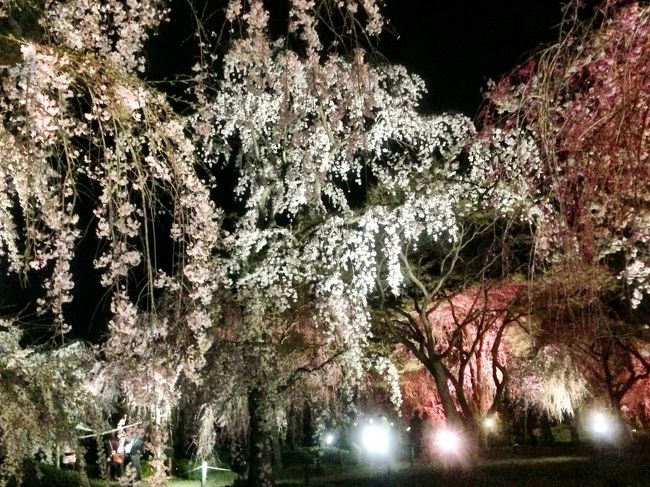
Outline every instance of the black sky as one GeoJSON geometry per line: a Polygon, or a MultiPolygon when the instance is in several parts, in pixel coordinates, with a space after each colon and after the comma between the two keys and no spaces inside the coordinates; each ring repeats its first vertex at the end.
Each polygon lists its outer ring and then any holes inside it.
{"type": "Polygon", "coordinates": [[[526,59],[534,50],[555,40],[559,33],[558,29],[562,16],[562,2],[552,0],[386,0],[386,14],[399,37],[386,36],[380,48],[391,61],[405,65],[425,79],[429,92],[423,107],[426,111],[458,110],[472,117],[476,112],[481,102],[481,91],[486,85],[487,79],[495,79],[526,59]]]}

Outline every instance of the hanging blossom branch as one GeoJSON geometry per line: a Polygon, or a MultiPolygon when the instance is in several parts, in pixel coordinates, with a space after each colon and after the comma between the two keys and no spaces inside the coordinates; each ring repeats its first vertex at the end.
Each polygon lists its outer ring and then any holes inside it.
{"type": "Polygon", "coordinates": [[[169,11],[165,6],[167,2],[163,0],[140,0],[136,1],[108,0],[101,2],[89,0],[46,0],[43,8],[44,16],[43,22],[54,43],[78,51],[91,51],[109,60],[112,64],[128,73],[143,72],[145,68],[144,45],[152,31],[167,19],[169,11]]]}
{"type": "MultiPolygon", "coordinates": [[[[8,116],[0,133],[0,150],[2,154],[2,228],[1,243],[13,270],[24,272],[26,268],[45,269],[53,263],[51,276],[46,282],[46,297],[39,302],[39,309],[53,311],[59,333],[67,332],[62,305],[71,301],[73,284],[69,266],[79,237],[79,190],[86,180],[101,192],[93,212],[96,219],[96,236],[108,243],[108,248],[95,259],[95,266],[102,271],[101,284],[113,289],[111,330],[117,335],[134,335],[137,310],[128,293],[128,273],[139,265],[145,269],[147,294],[153,307],[153,289],[157,285],[188,294],[197,303],[208,305],[220,274],[211,272],[211,254],[219,235],[219,213],[210,200],[208,190],[195,173],[193,146],[184,133],[184,126],[159,94],[149,90],[143,83],[97,59],[24,43],[22,63],[5,68],[3,82],[3,109],[8,116]],[[178,281],[171,279],[157,269],[153,246],[157,214],[166,210],[162,203],[163,194],[170,198],[173,224],[170,237],[180,245],[182,258],[175,262],[178,281]],[[15,217],[22,215],[24,226],[15,217]]],[[[206,325],[198,315],[190,324],[199,336],[206,325]]]]}

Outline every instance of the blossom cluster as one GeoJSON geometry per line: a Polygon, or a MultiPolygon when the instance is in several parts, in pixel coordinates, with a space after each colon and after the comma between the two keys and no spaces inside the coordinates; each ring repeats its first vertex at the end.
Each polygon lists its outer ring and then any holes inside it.
{"type": "Polygon", "coordinates": [[[166,2],[162,0],[110,0],[99,2],[88,0],[46,0],[44,8],[43,24],[56,43],[77,51],[93,52],[109,59],[115,65],[129,73],[145,70],[145,60],[143,54],[144,45],[152,31],[167,17],[168,11],[164,6],[166,2]]]}
{"type": "Polygon", "coordinates": [[[101,284],[111,292],[110,346],[117,350],[130,350],[146,363],[147,353],[141,348],[163,338],[156,332],[151,339],[137,339],[151,330],[143,329],[140,314],[145,310],[155,313],[155,294],[163,292],[187,301],[189,311],[181,318],[187,329],[187,354],[174,356],[175,362],[169,364],[171,377],[177,377],[177,368],[186,369],[188,376],[195,376],[212,341],[207,331],[211,322],[206,310],[225,276],[212,259],[220,234],[220,214],[210,198],[209,190],[196,173],[194,146],[187,136],[183,120],[173,113],[163,96],[106,60],[60,52],[33,44],[22,45],[22,61],[5,69],[2,85],[2,106],[9,119],[0,130],[0,179],[2,186],[0,217],[2,253],[7,256],[13,272],[37,270],[46,274],[45,293],[38,303],[41,311],[51,313],[58,333],[66,334],[65,305],[72,301],[74,289],[71,265],[85,226],[95,230],[92,237],[102,244],[93,263],[101,277],[101,284]],[[164,212],[170,216],[169,237],[176,247],[170,275],[160,269],[156,259],[156,233],[165,228],[156,222],[164,212]],[[144,287],[133,291],[131,275],[136,271],[148,276],[144,287]],[[92,222],[81,214],[92,203],[92,222]],[[148,297],[146,302],[132,298],[140,294],[148,297]],[[93,192],[96,197],[90,203],[85,198],[93,192]]]}

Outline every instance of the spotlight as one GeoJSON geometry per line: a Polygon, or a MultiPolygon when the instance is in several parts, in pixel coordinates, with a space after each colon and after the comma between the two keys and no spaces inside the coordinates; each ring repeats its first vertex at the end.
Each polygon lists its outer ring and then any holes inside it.
{"type": "Polygon", "coordinates": [[[460,435],[456,431],[449,429],[443,429],[437,432],[435,439],[435,444],[437,448],[441,453],[446,454],[455,454],[459,453],[462,441],[460,435]]]}
{"type": "Polygon", "coordinates": [[[617,440],[617,436],[619,432],[619,427],[616,419],[606,412],[600,411],[595,411],[590,414],[588,424],[589,429],[596,440],[609,442],[617,440]]]}
{"type": "Polygon", "coordinates": [[[390,436],[388,428],[384,426],[371,423],[365,426],[362,431],[361,436],[362,445],[369,454],[380,456],[386,456],[390,447],[390,436]]]}
{"type": "Polygon", "coordinates": [[[496,423],[495,419],[493,417],[489,416],[490,417],[486,417],[483,421],[483,424],[484,428],[488,430],[492,430],[495,427],[496,423]]]}
{"type": "Polygon", "coordinates": [[[333,434],[332,433],[328,433],[325,437],[325,442],[327,446],[329,446],[333,445],[335,438],[333,434]]]}

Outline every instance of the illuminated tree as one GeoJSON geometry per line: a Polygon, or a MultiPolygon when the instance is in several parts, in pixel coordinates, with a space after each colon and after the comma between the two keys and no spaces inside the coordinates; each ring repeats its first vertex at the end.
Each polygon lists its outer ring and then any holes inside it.
{"type": "Polygon", "coordinates": [[[524,353],[507,346],[509,326],[514,326],[519,318],[515,304],[525,287],[521,284],[477,285],[461,291],[441,290],[424,294],[425,284],[413,275],[412,279],[421,286],[418,293],[402,303],[389,305],[378,316],[378,329],[387,337],[404,346],[429,373],[434,382],[436,395],[439,399],[444,419],[454,427],[462,427],[477,440],[479,435],[479,422],[486,416],[503,410],[507,393],[509,389],[510,366],[517,353],[524,353]]]}
{"type": "MultiPolygon", "coordinates": [[[[531,294],[537,325],[535,336],[537,347],[555,351],[575,379],[574,383],[581,382],[583,390],[587,385],[591,390],[591,396],[601,396],[616,411],[620,410],[622,397],[638,382],[648,377],[650,370],[650,363],[647,358],[648,342],[644,335],[645,328],[636,323],[622,320],[610,314],[603,303],[615,300],[618,286],[615,278],[607,268],[586,265],[580,272],[566,273],[565,269],[553,269],[536,281],[531,294]]],[[[564,413],[573,413],[573,409],[580,404],[580,395],[568,394],[575,399],[565,401],[564,413]]],[[[561,409],[556,409],[552,416],[561,417],[561,409]]],[[[566,380],[559,380],[557,385],[570,382],[566,380]]]]}
{"type": "MultiPolygon", "coordinates": [[[[248,481],[253,485],[271,484],[269,443],[282,412],[281,389],[297,370],[315,368],[335,357],[345,379],[358,383],[369,363],[364,351],[370,337],[369,300],[381,294],[399,295],[406,279],[402,255],[421,243],[461,241],[461,216],[477,211],[479,197],[488,191],[499,211],[513,212],[519,197],[504,185],[494,185],[494,162],[514,155],[519,150],[514,138],[500,140],[503,154],[485,158],[480,146],[473,148],[471,171],[458,158],[475,133],[471,121],[460,115],[423,116],[416,109],[424,87],[422,81],[399,66],[372,64],[359,49],[344,54],[328,53],[314,26],[304,20],[316,18],[316,6],[293,1],[289,37],[277,40],[268,31],[268,15],[261,2],[231,3],[227,15],[241,14],[243,37],[233,42],[211,87],[209,67],[197,66],[201,101],[192,124],[200,136],[204,159],[214,165],[224,165],[237,175],[233,191],[238,205],[226,224],[233,229],[224,241],[233,291],[230,316],[223,323],[223,336],[237,342],[242,373],[235,379],[243,382],[233,397],[247,406],[251,462],[248,481]],[[282,341],[288,332],[296,340],[319,344],[321,357],[287,364],[282,341]]],[[[351,9],[341,12],[346,19],[351,9]]]]}
{"type": "Polygon", "coordinates": [[[583,22],[580,2],[570,3],[561,39],[491,87],[483,115],[485,132],[514,130],[528,132],[537,142],[541,158],[521,161],[526,166],[527,184],[537,203],[534,211],[536,228],[535,269],[540,277],[534,287],[532,308],[542,316],[542,342],[571,351],[574,367],[617,408],[626,391],[647,373],[647,361],[643,356],[648,341],[643,336],[643,311],[650,288],[650,201],[646,183],[649,178],[650,127],[650,10],[644,2],[622,2],[604,1],[591,20],[583,22]]]}
{"type": "MultiPolygon", "coordinates": [[[[161,370],[159,385],[165,396],[162,404],[140,404],[137,399],[144,392],[135,385],[125,388],[134,407],[172,406],[178,377],[192,378],[201,366],[202,355],[210,338],[205,332],[211,321],[206,311],[222,273],[212,267],[214,246],[219,236],[219,214],[209,197],[209,192],[195,172],[196,155],[181,118],[171,109],[164,96],[135,76],[143,65],[142,46],[148,34],[165,16],[160,2],[137,2],[129,6],[121,2],[46,1],[42,4],[11,1],[2,13],[12,15],[28,11],[40,19],[43,32],[31,39],[3,39],[10,47],[12,63],[2,68],[0,146],[0,253],[11,271],[30,281],[44,285],[36,310],[52,321],[55,343],[64,347],[70,327],[66,318],[74,293],[73,266],[93,266],[110,299],[108,357],[116,360],[103,363],[122,374],[107,374],[129,377],[129,370],[161,370]],[[173,323],[157,315],[156,298],[162,290],[184,304],[181,320],[173,323]],[[162,262],[156,257],[161,240],[174,247],[173,262],[162,262]],[[181,334],[186,339],[182,355],[160,344],[181,334]],[[78,255],[81,237],[94,240],[95,257],[78,255]],[[147,354],[143,346],[157,344],[157,354],[147,354]],[[149,321],[137,318],[142,311],[148,311],[149,321]],[[124,359],[126,355],[140,357],[139,363],[124,359]],[[143,330],[142,323],[153,324],[143,330]]],[[[150,389],[152,382],[139,384],[150,389]]],[[[2,424],[3,431],[13,426],[2,424]]]]}

